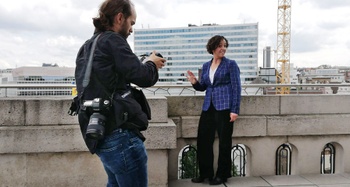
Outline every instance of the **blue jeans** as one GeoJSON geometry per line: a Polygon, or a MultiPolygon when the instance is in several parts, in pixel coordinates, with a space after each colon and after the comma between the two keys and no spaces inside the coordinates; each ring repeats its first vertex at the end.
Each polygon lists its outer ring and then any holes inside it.
{"type": "Polygon", "coordinates": [[[108,180],[107,187],[147,187],[148,183],[147,172],[147,155],[145,147],[142,140],[132,131],[128,130],[117,129],[111,134],[105,137],[99,144],[96,150],[96,153],[100,158],[103,164],[105,170],[108,176],[108,180]]]}

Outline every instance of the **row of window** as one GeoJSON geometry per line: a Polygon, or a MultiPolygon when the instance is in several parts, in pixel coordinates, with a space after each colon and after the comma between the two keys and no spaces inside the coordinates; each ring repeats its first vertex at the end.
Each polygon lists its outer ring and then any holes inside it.
{"type": "Polygon", "coordinates": [[[17,96],[57,96],[68,95],[72,95],[72,92],[70,91],[58,91],[60,90],[55,91],[51,90],[52,91],[21,91],[17,92],[17,96]]]}
{"type": "MultiPolygon", "coordinates": [[[[194,38],[205,38],[207,39],[209,38],[214,34],[210,33],[197,33],[199,34],[187,33],[189,34],[177,35],[151,35],[143,36],[145,35],[138,36],[140,35],[135,35],[135,40],[139,41],[140,40],[155,40],[164,39],[169,40],[174,39],[179,40],[177,39],[194,38]]],[[[220,33],[220,35],[226,36],[224,37],[228,38],[231,36],[243,36],[257,35],[257,31],[246,31],[240,32],[228,31],[230,32],[220,33]]]]}
{"type": "Polygon", "coordinates": [[[70,80],[66,81],[58,80],[48,80],[32,79],[33,80],[28,79],[30,80],[20,81],[15,82],[18,84],[73,84],[75,81],[75,79],[70,80]]]}
{"type": "MultiPolygon", "coordinates": [[[[157,45],[151,46],[145,46],[141,47],[135,46],[135,50],[137,55],[145,54],[149,54],[151,51],[156,50],[158,51],[163,50],[178,50],[195,49],[206,50],[205,44],[201,45],[198,45],[192,44],[190,45],[181,45],[169,46],[171,45],[163,46],[155,46],[157,45]]],[[[234,48],[254,47],[257,47],[257,43],[242,43],[238,44],[231,44],[229,45],[229,49],[234,48]]],[[[248,49],[251,50],[253,49],[248,49]]]]}
{"type": "MultiPolygon", "coordinates": [[[[163,56],[168,58],[168,60],[172,60],[169,58],[173,58],[170,56],[177,55],[205,55],[211,58],[212,56],[208,54],[208,52],[207,51],[202,49],[200,50],[196,50],[186,51],[182,50],[178,51],[165,51],[165,52],[158,49],[153,49],[156,50],[163,55],[163,56]]],[[[252,56],[256,56],[257,49],[228,49],[226,52],[226,54],[239,54],[243,56],[244,55],[250,58],[252,58],[252,56]],[[252,54],[254,55],[251,55],[252,54]]],[[[139,52],[138,56],[144,55],[148,56],[151,52],[148,51],[143,54],[139,54],[143,52],[139,52]]]]}
{"type": "MultiPolygon", "coordinates": [[[[188,66],[195,67],[196,71],[197,70],[201,67],[204,62],[209,61],[209,57],[207,60],[203,60],[202,62],[198,62],[197,60],[187,61],[167,61],[165,66],[163,69],[170,71],[176,68],[182,68],[178,66],[188,66]]],[[[257,61],[255,60],[244,60],[238,59],[236,61],[238,65],[241,69],[245,67],[246,66],[251,66],[256,67],[257,61]]],[[[167,60],[171,60],[173,59],[169,59],[167,60]]],[[[234,58],[229,57],[232,59],[234,58]]],[[[187,68],[189,67],[185,67],[187,68]]],[[[179,69],[175,69],[177,70],[179,69]]]]}
{"type": "Polygon", "coordinates": [[[173,33],[171,34],[179,33],[198,32],[208,32],[221,31],[244,30],[254,30],[258,29],[258,25],[257,25],[253,24],[255,25],[229,26],[218,26],[200,27],[191,27],[183,28],[163,29],[153,29],[155,30],[150,29],[146,29],[144,30],[140,29],[136,29],[134,30],[135,34],[139,35],[154,34],[158,34],[173,33]]]}
{"type": "MultiPolygon", "coordinates": [[[[194,67],[192,66],[197,64],[194,62],[190,62],[186,63],[180,63],[175,65],[177,66],[169,68],[165,66],[164,68],[159,70],[159,73],[160,75],[169,73],[182,71],[186,72],[188,70],[194,71],[198,71],[198,68],[192,68],[194,67]],[[182,65],[184,66],[181,66],[182,65]]],[[[257,67],[255,66],[243,66],[239,68],[241,71],[246,70],[252,70],[256,71],[257,67]]]]}
{"type": "MultiPolygon", "coordinates": [[[[176,73],[178,74],[170,73],[170,72],[166,74],[160,74],[159,78],[159,82],[175,82],[179,80],[180,79],[186,79],[184,75],[181,75],[182,73],[176,73]]],[[[243,82],[243,80],[247,81],[251,81],[255,79],[257,75],[253,73],[249,72],[241,72],[241,76],[243,82]]],[[[187,70],[183,72],[184,73],[188,70],[190,70],[191,69],[187,69],[187,70]]],[[[199,76],[196,74],[195,74],[195,75],[199,76]]]]}
{"type": "MultiPolygon", "coordinates": [[[[197,65],[202,63],[205,62],[209,61],[212,57],[208,55],[198,56],[194,56],[190,54],[187,54],[187,56],[177,56],[169,57],[165,57],[168,61],[173,60],[172,63],[174,63],[178,64],[184,61],[188,60],[188,61],[192,60],[197,61],[197,65]],[[180,62],[175,62],[177,61],[182,61],[180,62]]],[[[257,56],[257,55],[230,55],[230,57],[228,58],[234,59],[238,59],[255,58],[256,60],[257,56]]],[[[187,53],[185,52],[176,52],[180,54],[183,53],[184,55],[187,53]]],[[[186,62],[185,64],[187,64],[186,62]]]]}
{"type": "Polygon", "coordinates": [[[16,78],[18,79],[16,80],[21,81],[56,81],[54,82],[61,81],[71,81],[75,80],[74,76],[69,77],[59,76],[21,76],[16,78]]]}
{"type": "MultiPolygon", "coordinates": [[[[148,41],[137,41],[135,40],[134,44],[135,46],[142,45],[163,45],[178,44],[182,44],[187,43],[185,44],[202,43],[207,43],[208,39],[179,39],[175,40],[166,40],[154,41],[156,40],[148,41]]],[[[244,37],[240,38],[234,38],[229,40],[229,46],[230,45],[231,45],[230,43],[237,42],[245,42],[256,41],[257,43],[257,37],[244,37]]]]}

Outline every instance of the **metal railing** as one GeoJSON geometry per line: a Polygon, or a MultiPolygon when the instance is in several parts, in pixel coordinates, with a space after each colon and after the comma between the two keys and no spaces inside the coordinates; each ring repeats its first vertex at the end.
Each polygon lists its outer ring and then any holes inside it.
{"type": "MultiPolygon", "coordinates": [[[[350,83],[344,83],[342,84],[275,84],[242,84],[242,95],[269,95],[276,94],[276,87],[290,87],[290,94],[350,94],[350,83]]],[[[73,89],[76,87],[72,84],[0,84],[0,97],[9,97],[30,96],[34,97],[49,96],[72,96],[73,89]]],[[[142,88],[142,89],[146,95],[204,95],[204,92],[200,92],[193,89],[191,84],[187,83],[183,83],[181,84],[158,84],[154,86],[147,88],[142,88]]]]}

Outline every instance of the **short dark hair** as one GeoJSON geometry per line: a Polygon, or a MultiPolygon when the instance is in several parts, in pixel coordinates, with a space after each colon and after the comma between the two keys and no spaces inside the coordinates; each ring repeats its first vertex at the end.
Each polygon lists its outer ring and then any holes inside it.
{"type": "Polygon", "coordinates": [[[224,36],[218,35],[216,35],[214,36],[208,40],[208,42],[206,46],[207,50],[207,51],[209,54],[213,54],[213,50],[214,50],[219,46],[221,41],[224,40],[226,41],[226,47],[230,46],[229,45],[228,41],[224,36]]]}
{"type": "Polygon", "coordinates": [[[126,19],[132,15],[132,9],[133,3],[129,0],[105,0],[101,5],[99,11],[99,16],[95,18],[93,18],[93,23],[97,31],[103,32],[104,31],[111,29],[113,26],[114,17],[119,13],[123,13],[126,19]]]}

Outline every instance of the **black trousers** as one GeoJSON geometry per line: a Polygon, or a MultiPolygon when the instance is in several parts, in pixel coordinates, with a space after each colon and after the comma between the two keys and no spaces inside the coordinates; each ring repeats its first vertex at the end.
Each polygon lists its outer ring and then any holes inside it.
{"type": "Polygon", "coordinates": [[[197,143],[197,157],[199,164],[199,168],[200,176],[205,178],[209,178],[214,176],[214,171],[213,162],[214,160],[213,145],[215,138],[215,132],[217,132],[219,140],[219,150],[218,165],[217,169],[216,176],[222,178],[228,178],[232,176],[231,173],[232,164],[231,157],[232,140],[233,126],[234,123],[229,121],[230,119],[230,110],[218,111],[211,105],[208,111],[202,111],[199,122],[198,130],[197,143]]]}

